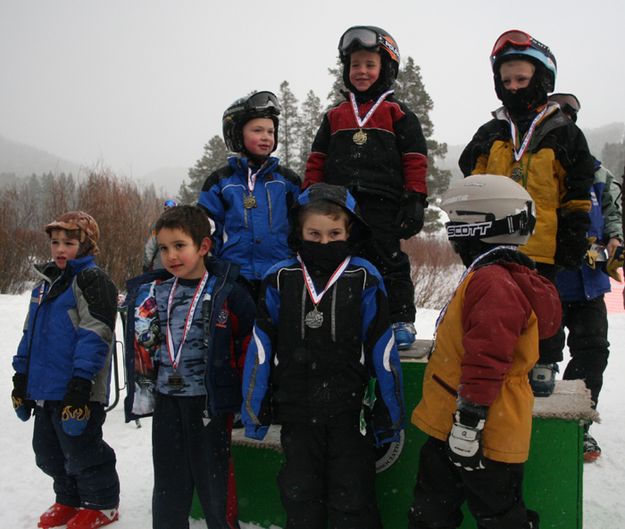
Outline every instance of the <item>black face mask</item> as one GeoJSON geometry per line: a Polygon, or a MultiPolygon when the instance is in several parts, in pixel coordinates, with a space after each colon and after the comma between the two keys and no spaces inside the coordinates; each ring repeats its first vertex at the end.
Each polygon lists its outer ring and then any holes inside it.
{"type": "Polygon", "coordinates": [[[537,67],[527,87],[518,90],[514,93],[504,88],[501,83],[501,79],[498,75],[495,80],[496,92],[498,97],[513,116],[521,116],[526,115],[547,102],[546,74],[541,67],[537,67]]]}
{"type": "Polygon", "coordinates": [[[345,260],[351,253],[351,244],[347,241],[336,241],[325,244],[311,241],[302,241],[299,250],[299,254],[308,269],[331,273],[335,271],[344,259],[345,260]]]}

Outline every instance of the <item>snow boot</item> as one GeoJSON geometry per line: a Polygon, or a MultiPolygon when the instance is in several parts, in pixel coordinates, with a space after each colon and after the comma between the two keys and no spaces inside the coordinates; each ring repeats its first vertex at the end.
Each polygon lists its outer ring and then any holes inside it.
{"type": "Polygon", "coordinates": [[[601,449],[598,444],[596,440],[586,431],[584,435],[583,448],[583,452],[584,462],[593,462],[597,460],[601,455],[601,449]]]}
{"type": "Polygon", "coordinates": [[[66,525],[70,519],[74,517],[80,510],[76,507],[70,506],[59,503],[54,503],[41,515],[38,524],[38,528],[47,529],[66,525]]]}
{"type": "Polygon", "coordinates": [[[556,375],[559,371],[558,365],[555,363],[543,364],[537,363],[532,369],[529,374],[529,379],[532,390],[535,397],[547,397],[551,395],[555,388],[556,375]]]}
{"type": "Polygon", "coordinates": [[[392,325],[396,345],[399,350],[405,350],[410,348],[414,342],[416,338],[416,331],[413,323],[403,322],[397,322],[392,325]]]}
{"type": "Polygon", "coordinates": [[[91,509],[81,509],[67,524],[67,529],[95,529],[109,524],[117,520],[119,516],[117,507],[112,509],[97,510],[91,509]]]}

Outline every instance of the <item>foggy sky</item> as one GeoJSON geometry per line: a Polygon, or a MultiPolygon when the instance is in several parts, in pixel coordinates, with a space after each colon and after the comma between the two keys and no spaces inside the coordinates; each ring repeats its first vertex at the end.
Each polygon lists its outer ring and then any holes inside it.
{"type": "Polygon", "coordinates": [[[26,143],[86,166],[101,161],[122,175],[138,177],[159,167],[192,166],[201,154],[203,145],[215,134],[221,134],[221,114],[231,102],[255,89],[277,91],[285,79],[300,102],[311,88],[324,102],[332,81],[326,70],[336,63],[338,38],[348,26],[362,24],[382,26],[396,38],[403,57],[411,56],[421,68],[423,80],[435,106],[431,115],[437,141],[464,145],[497,105],[488,56],[495,39],[506,29],[523,29],[552,48],[558,63],[557,91],[576,92],[582,103],[579,124],[586,129],[625,119],[625,44],[622,37],[625,3],[621,0],[590,2],[558,0],[494,1],[359,1],[139,0],[0,0],[0,136],[26,143]]]}

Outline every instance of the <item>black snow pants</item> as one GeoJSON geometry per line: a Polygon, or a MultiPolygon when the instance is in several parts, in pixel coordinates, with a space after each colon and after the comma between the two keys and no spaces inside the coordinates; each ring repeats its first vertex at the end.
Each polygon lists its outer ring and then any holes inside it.
{"type": "Polygon", "coordinates": [[[591,393],[593,406],[596,407],[603,382],[603,374],[607,366],[609,353],[608,330],[607,310],[603,294],[595,299],[576,302],[563,302],[563,326],[568,329],[567,344],[570,352],[571,358],[563,374],[563,379],[582,379],[591,393]]]}
{"type": "Polygon", "coordinates": [[[400,243],[395,223],[399,208],[399,200],[354,191],[354,195],[359,206],[362,215],[372,232],[372,238],[364,244],[360,256],[371,262],[378,270],[382,276],[387,291],[391,323],[406,322],[411,323],[415,321],[414,288],[411,277],[411,268],[408,256],[401,250],[400,243]]]}
{"type": "Polygon", "coordinates": [[[281,438],[284,460],[278,479],[282,502],[287,514],[287,529],[381,529],[381,523],[377,507],[375,488],[375,458],[373,442],[370,435],[364,436],[359,431],[358,413],[347,413],[334,417],[325,424],[297,423],[282,424],[281,438]]]}
{"type": "Polygon", "coordinates": [[[152,505],[154,529],[188,529],[194,488],[197,492],[208,529],[229,529],[238,528],[238,522],[228,513],[237,513],[231,504],[237,497],[229,492],[230,466],[230,447],[231,419],[227,414],[215,416],[205,427],[202,420],[202,414],[205,407],[205,397],[175,397],[157,393],[152,428],[154,483],[152,505]]]}
{"type": "Polygon", "coordinates": [[[430,436],[421,449],[417,481],[414,491],[414,500],[408,514],[409,529],[455,529],[461,525],[463,518],[461,507],[466,499],[470,511],[476,520],[478,529],[525,529],[538,527],[538,516],[536,512],[526,510],[522,496],[523,464],[509,464],[486,460],[485,469],[477,471],[465,471],[453,465],[447,456],[445,443],[430,436]]]}

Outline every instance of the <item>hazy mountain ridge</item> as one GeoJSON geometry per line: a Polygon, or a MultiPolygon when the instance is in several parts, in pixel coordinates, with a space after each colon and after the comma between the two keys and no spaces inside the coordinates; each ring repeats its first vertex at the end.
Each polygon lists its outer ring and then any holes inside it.
{"type": "MultiPolygon", "coordinates": [[[[8,184],[18,178],[27,177],[34,173],[39,175],[50,172],[57,174],[62,172],[78,175],[81,171],[81,165],[29,145],[16,142],[0,135],[0,185],[8,184]]],[[[161,167],[133,179],[143,185],[154,185],[156,190],[168,196],[176,196],[181,185],[188,173],[188,167],[161,167]]],[[[591,151],[594,155],[600,158],[605,143],[619,143],[623,141],[625,133],[625,123],[616,122],[592,129],[583,129],[591,151]]],[[[454,178],[462,177],[457,162],[465,145],[448,145],[448,153],[444,160],[438,160],[439,166],[443,169],[450,169],[454,178]]]]}

